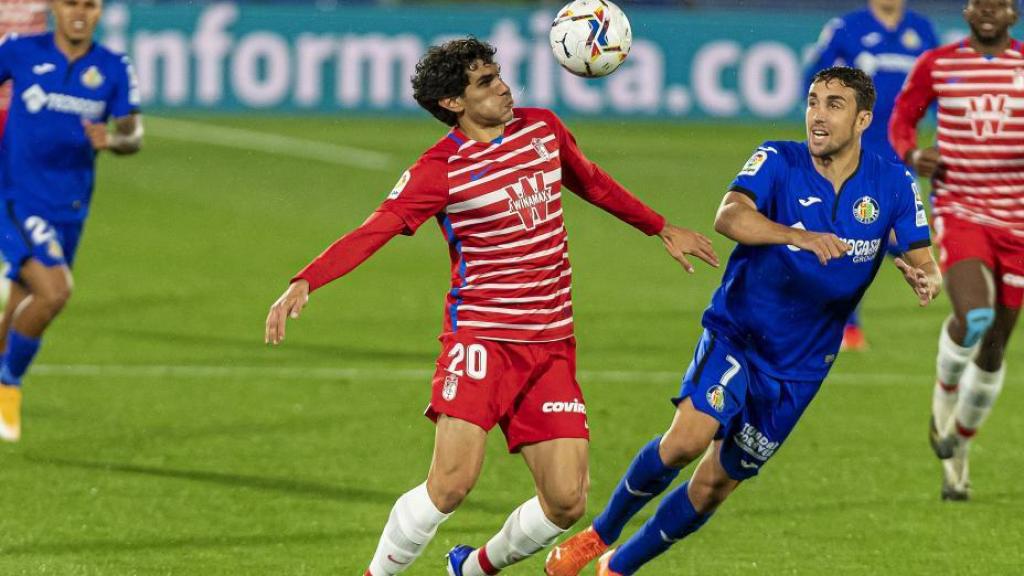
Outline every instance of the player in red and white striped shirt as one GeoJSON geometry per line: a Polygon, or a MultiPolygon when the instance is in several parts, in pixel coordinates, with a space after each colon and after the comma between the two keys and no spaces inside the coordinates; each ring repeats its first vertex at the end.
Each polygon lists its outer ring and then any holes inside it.
{"type": "Polygon", "coordinates": [[[268,314],[266,340],[275,344],[283,340],[286,318],[298,316],[310,292],[352,270],[394,236],[414,233],[425,221],[435,218],[450,249],[452,286],[446,297],[442,346],[426,415],[436,422],[435,455],[426,482],[400,497],[393,509],[367,574],[385,576],[401,573],[418,557],[441,523],[463,500],[479,476],[488,430],[499,424],[513,453],[521,451],[535,479],[537,495],[515,510],[499,533],[478,550],[458,545],[448,555],[449,573],[455,576],[489,575],[548,546],[583,514],[587,489],[588,432],[585,401],[576,380],[568,238],[562,215],[562,196],[566,188],[648,235],[659,235],[670,254],[692,272],[686,253],[717,266],[717,259],[706,236],[671,225],[582,155],[570,133],[552,112],[540,109],[517,109],[493,59],[494,48],[471,37],[431,48],[418,65],[412,86],[418,103],[452,128],[404,174],[378,210],[356,230],[341,238],[298,274],[268,314]]]}
{"type": "Polygon", "coordinates": [[[925,53],[918,61],[896,103],[890,126],[890,137],[897,152],[922,175],[932,177],[934,223],[940,247],[940,260],[954,310],[940,332],[936,384],[933,395],[931,444],[944,463],[943,499],[968,499],[968,443],[983,422],[1002,389],[1005,374],[1004,351],[1018,317],[1024,293],[1024,46],[1008,34],[1018,17],[1017,0],[969,0],[963,14],[972,31],[968,39],[925,53]],[[938,102],[938,145],[918,150],[916,126],[932,102],[938,102]]]}

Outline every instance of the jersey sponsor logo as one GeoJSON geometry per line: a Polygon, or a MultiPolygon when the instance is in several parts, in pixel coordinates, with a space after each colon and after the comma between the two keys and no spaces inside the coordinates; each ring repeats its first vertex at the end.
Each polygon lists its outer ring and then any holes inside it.
{"type": "Polygon", "coordinates": [[[765,462],[772,456],[781,443],[777,441],[772,441],[760,431],[749,423],[744,423],[740,431],[734,435],[734,441],[739,448],[757,460],[765,462]]]}
{"type": "Polygon", "coordinates": [[[855,264],[873,261],[878,253],[882,243],[882,239],[875,239],[865,240],[861,239],[843,238],[843,242],[852,247],[846,254],[852,258],[855,264]]]}
{"type": "Polygon", "coordinates": [[[546,402],[542,404],[541,411],[546,414],[557,413],[586,414],[586,405],[575,398],[570,402],[557,401],[551,402],[546,402]]]}
{"type": "Polygon", "coordinates": [[[767,159],[768,157],[768,152],[759,148],[750,158],[743,167],[739,173],[742,176],[753,176],[757,174],[767,159]]]}
{"type": "Polygon", "coordinates": [[[459,379],[458,375],[454,374],[448,374],[445,378],[442,389],[442,398],[447,401],[451,401],[456,397],[458,389],[459,379]]]}
{"type": "Polygon", "coordinates": [[[50,63],[44,63],[42,64],[34,65],[32,68],[32,72],[36,75],[43,75],[53,71],[57,68],[54,64],[50,63]]]}
{"type": "Polygon", "coordinates": [[[877,32],[871,32],[871,33],[864,35],[861,40],[862,45],[869,48],[874,46],[878,44],[882,41],[882,35],[877,32]]]}
{"type": "Polygon", "coordinates": [[[541,170],[533,174],[532,178],[523,177],[519,179],[518,183],[504,188],[505,193],[509,196],[508,205],[509,212],[517,214],[521,220],[526,230],[533,230],[538,222],[546,220],[548,216],[548,203],[550,199],[550,187],[544,183],[544,174],[541,170]]]}
{"type": "Polygon", "coordinates": [[[968,98],[968,108],[966,112],[966,118],[970,120],[976,139],[983,139],[1001,133],[1005,122],[1011,115],[1011,110],[1008,105],[1008,95],[1004,94],[995,95],[987,94],[981,96],[968,98]]]}
{"type": "Polygon", "coordinates": [[[822,199],[814,196],[810,196],[805,199],[803,198],[798,199],[799,204],[805,208],[811,206],[817,203],[821,203],[822,199]]]}
{"type": "Polygon", "coordinates": [[[706,399],[708,403],[716,412],[721,413],[724,411],[725,405],[725,393],[723,385],[713,385],[706,393],[706,399]]]}
{"type": "Polygon", "coordinates": [[[93,65],[88,68],[81,76],[81,81],[84,86],[91,89],[95,89],[99,87],[103,84],[105,77],[102,75],[97,66],[93,65]]]}
{"type": "Polygon", "coordinates": [[[388,200],[393,200],[398,198],[411,179],[411,174],[409,170],[406,170],[401,176],[387,197],[388,200]]]}
{"type": "Polygon", "coordinates": [[[47,93],[38,84],[34,84],[23,92],[21,97],[28,112],[34,114],[46,109],[56,112],[76,115],[91,118],[99,118],[103,116],[107,105],[104,101],[81,98],[59,93],[47,93]]]}
{"type": "Polygon", "coordinates": [[[880,209],[876,200],[869,196],[863,196],[854,203],[853,214],[855,219],[862,224],[868,225],[874,223],[878,218],[880,214],[880,209]]]}

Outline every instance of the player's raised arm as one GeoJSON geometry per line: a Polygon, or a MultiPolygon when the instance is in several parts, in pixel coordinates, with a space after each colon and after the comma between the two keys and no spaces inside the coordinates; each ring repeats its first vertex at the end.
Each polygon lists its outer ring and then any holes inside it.
{"type": "Polygon", "coordinates": [[[826,265],[829,260],[838,258],[851,249],[848,245],[832,233],[819,233],[786,226],[772,221],[758,210],[754,201],[742,191],[733,190],[726,194],[716,215],[715,230],[721,234],[741,244],[750,245],[760,245],[779,244],[795,246],[814,253],[822,265],[826,265]]]}
{"type": "Polygon", "coordinates": [[[934,55],[930,50],[918,59],[895,103],[889,126],[889,140],[897,154],[909,166],[913,167],[918,174],[924,177],[931,177],[938,167],[940,158],[936,147],[917,149],[917,126],[936,97],[933,87],[932,76],[934,55]]]}

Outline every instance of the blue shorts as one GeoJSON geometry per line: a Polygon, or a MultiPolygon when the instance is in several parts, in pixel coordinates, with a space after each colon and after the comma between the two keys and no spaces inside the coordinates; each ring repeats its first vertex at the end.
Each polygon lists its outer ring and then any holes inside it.
{"type": "Polygon", "coordinates": [[[51,223],[45,216],[27,213],[17,208],[13,202],[8,201],[0,205],[0,253],[10,266],[6,276],[12,280],[18,281],[21,268],[28,259],[33,258],[48,267],[63,265],[71,267],[79,244],[83,228],[83,222],[65,222],[51,223]]]}
{"type": "Polygon", "coordinates": [[[776,453],[820,388],[821,381],[786,381],[766,375],[747,362],[743,348],[705,330],[696,349],[693,360],[683,379],[680,395],[672,400],[676,405],[688,396],[696,409],[718,420],[720,427],[715,438],[722,441],[721,464],[730,477],[736,480],[744,480],[757,475],[763,465],[776,453]]]}

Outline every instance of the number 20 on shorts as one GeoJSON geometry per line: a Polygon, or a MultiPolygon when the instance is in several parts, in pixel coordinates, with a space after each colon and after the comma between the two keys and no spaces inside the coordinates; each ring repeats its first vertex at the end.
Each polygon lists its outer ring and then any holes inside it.
{"type": "Polygon", "coordinates": [[[462,343],[456,343],[448,353],[448,357],[452,359],[447,369],[449,373],[459,376],[467,375],[471,378],[478,380],[482,379],[486,376],[487,368],[487,350],[482,344],[471,344],[467,347],[462,343]],[[465,372],[462,368],[463,362],[465,365],[465,372]]]}

